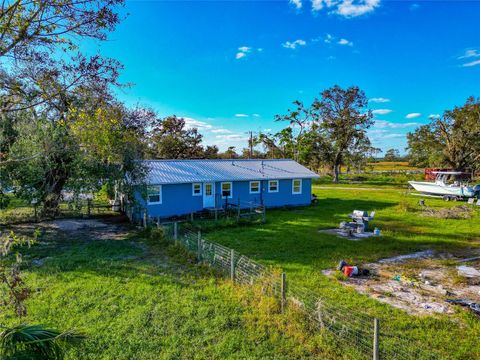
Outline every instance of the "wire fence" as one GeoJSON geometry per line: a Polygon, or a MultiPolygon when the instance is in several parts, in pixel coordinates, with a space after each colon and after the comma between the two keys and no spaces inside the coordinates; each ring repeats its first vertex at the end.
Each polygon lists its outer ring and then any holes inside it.
{"type": "Polygon", "coordinates": [[[285,273],[277,272],[225,246],[205,239],[200,232],[195,232],[182,226],[178,223],[162,225],[166,237],[171,240],[182,244],[191,252],[196,254],[198,260],[206,263],[235,282],[240,284],[253,285],[259,283],[268,287],[269,293],[278,298],[283,312],[287,305],[294,307],[308,317],[315,328],[325,334],[330,334],[333,341],[344,347],[352,357],[362,359],[440,359],[441,357],[430,349],[426,350],[414,339],[396,335],[398,330],[393,323],[386,321],[380,324],[377,319],[356,309],[349,308],[325,299],[321,295],[287,280],[285,273]]]}
{"type": "Polygon", "coordinates": [[[113,214],[117,213],[109,202],[87,199],[78,199],[71,201],[60,201],[57,214],[47,216],[42,213],[42,204],[37,204],[15,199],[15,202],[5,209],[0,209],[0,224],[4,225],[31,222],[36,222],[56,218],[81,217],[89,216],[113,214]]]}

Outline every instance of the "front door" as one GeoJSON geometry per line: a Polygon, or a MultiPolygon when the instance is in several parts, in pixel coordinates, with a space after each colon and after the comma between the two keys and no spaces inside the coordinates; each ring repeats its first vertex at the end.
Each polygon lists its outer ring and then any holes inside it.
{"type": "Polygon", "coordinates": [[[214,208],[215,206],[215,192],[214,183],[208,182],[210,183],[204,183],[203,207],[206,208],[214,208]]]}

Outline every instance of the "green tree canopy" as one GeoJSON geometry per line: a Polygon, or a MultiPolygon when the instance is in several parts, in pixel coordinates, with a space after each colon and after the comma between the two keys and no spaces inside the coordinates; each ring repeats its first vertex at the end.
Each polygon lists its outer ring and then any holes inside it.
{"type": "Polygon", "coordinates": [[[463,106],[458,106],[451,110],[445,111],[442,117],[438,119],[433,119],[430,124],[421,126],[411,133],[407,134],[409,158],[412,165],[424,167],[447,167],[462,171],[469,170],[474,171],[478,169],[478,162],[480,158],[480,100],[470,96],[463,106]]]}

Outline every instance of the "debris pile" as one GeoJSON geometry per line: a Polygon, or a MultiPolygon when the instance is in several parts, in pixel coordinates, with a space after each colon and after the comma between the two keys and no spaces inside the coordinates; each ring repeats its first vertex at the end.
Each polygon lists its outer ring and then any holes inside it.
{"type": "Polygon", "coordinates": [[[457,206],[448,208],[436,209],[429,207],[424,207],[422,214],[422,216],[434,217],[438,218],[447,219],[465,219],[473,217],[473,212],[472,208],[464,205],[457,206]]]}
{"type": "MultiPolygon", "coordinates": [[[[342,260],[336,270],[342,272],[346,277],[338,278],[344,285],[352,287],[357,291],[378,300],[416,315],[437,313],[448,314],[454,314],[456,305],[461,305],[480,317],[480,255],[480,249],[469,249],[467,253],[455,256],[449,253],[437,253],[432,250],[428,250],[382,259],[374,263],[355,266],[350,265],[342,260]],[[468,265],[459,265],[459,263],[468,263],[468,265]]],[[[324,270],[323,274],[329,276],[335,276],[335,270],[324,270]]]]}

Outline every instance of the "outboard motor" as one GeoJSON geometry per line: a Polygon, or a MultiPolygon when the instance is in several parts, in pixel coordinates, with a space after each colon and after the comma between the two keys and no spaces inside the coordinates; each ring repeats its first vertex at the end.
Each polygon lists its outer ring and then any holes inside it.
{"type": "Polygon", "coordinates": [[[475,196],[479,197],[480,195],[480,184],[478,184],[474,186],[473,189],[473,190],[475,194],[475,196]]]}

